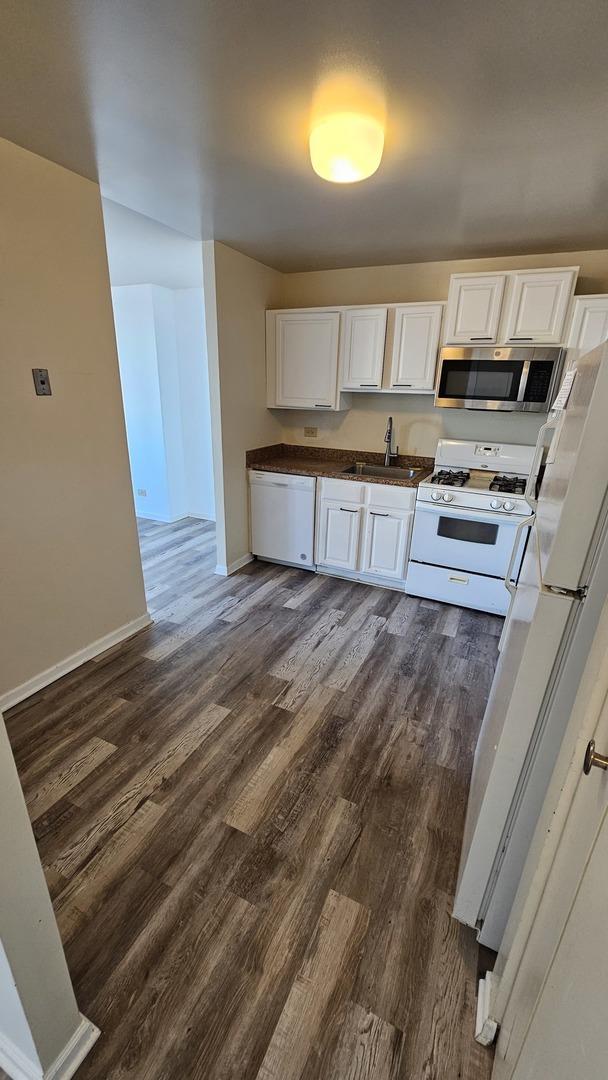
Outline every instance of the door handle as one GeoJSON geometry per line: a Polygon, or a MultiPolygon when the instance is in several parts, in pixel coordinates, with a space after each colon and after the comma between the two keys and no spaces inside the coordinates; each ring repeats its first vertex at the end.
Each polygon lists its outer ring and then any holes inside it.
{"type": "Polygon", "coordinates": [[[531,525],[534,520],[534,514],[521,520],[516,527],[514,542],[509,562],[505,576],[504,581],[505,586],[513,597],[516,592],[516,587],[511,581],[511,577],[515,561],[519,548],[519,541],[521,532],[524,527],[531,525]]]}
{"type": "Polygon", "coordinates": [[[588,776],[594,766],[604,770],[608,770],[608,757],[598,754],[595,749],[595,741],[591,739],[586,748],[583,767],[583,773],[588,776]]]}
{"type": "Polygon", "coordinates": [[[535,510],[538,503],[536,496],[536,485],[542,461],[544,446],[544,440],[546,432],[556,426],[556,420],[552,415],[539,429],[535,451],[532,465],[525,488],[524,497],[531,507],[535,510]]]}

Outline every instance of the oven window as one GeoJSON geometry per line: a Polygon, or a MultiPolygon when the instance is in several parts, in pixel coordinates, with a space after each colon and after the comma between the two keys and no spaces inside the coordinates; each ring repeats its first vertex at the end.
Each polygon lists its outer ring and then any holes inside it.
{"type": "Polygon", "coordinates": [[[499,524],[440,516],[437,531],[438,535],[449,539],[471,543],[490,545],[496,545],[499,524]]]}
{"type": "Polygon", "coordinates": [[[456,399],[511,401],[516,401],[518,394],[523,367],[523,360],[502,361],[482,360],[444,360],[442,367],[439,396],[456,399]]]}

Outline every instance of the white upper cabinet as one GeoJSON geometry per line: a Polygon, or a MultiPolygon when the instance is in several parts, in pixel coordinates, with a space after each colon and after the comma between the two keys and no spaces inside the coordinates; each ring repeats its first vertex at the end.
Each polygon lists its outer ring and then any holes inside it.
{"type": "Polygon", "coordinates": [[[443,311],[443,304],[402,304],[391,310],[389,317],[390,387],[403,390],[432,390],[434,386],[435,372],[443,311]]]}
{"type": "Polygon", "coordinates": [[[514,272],[510,275],[509,292],[505,305],[505,317],[501,332],[501,340],[505,343],[533,343],[560,344],[564,339],[564,328],[577,276],[577,267],[564,269],[514,272]]]}
{"type": "Polygon", "coordinates": [[[314,408],[333,410],[339,408],[338,387],[338,350],[340,315],[337,311],[313,311],[267,312],[267,363],[268,407],[309,409],[314,408]]]}
{"type": "Polygon", "coordinates": [[[576,355],[583,355],[608,340],[608,294],[601,295],[579,296],[574,298],[570,328],[567,341],[568,349],[576,351],[576,355]]]}
{"type": "Polygon", "coordinates": [[[349,309],[344,312],[341,339],[341,358],[342,386],[343,390],[356,389],[379,389],[382,381],[387,315],[387,308],[383,307],[371,308],[349,309]]]}
{"type": "Polygon", "coordinates": [[[477,275],[453,275],[450,280],[446,317],[444,339],[447,344],[491,344],[497,342],[501,309],[507,275],[503,274],[477,275]]]}

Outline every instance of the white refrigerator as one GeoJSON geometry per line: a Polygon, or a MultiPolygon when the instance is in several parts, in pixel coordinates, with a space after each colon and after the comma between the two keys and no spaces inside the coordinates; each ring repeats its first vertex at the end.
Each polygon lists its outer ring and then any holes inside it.
{"type": "Polygon", "coordinates": [[[608,591],[608,343],[579,359],[565,407],[554,410],[541,430],[527,494],[537,510],[519,580],[505,624],[500,655],[476,749],[453,914],[460,921],[478,929],[478,940],[497,951],[503,934],[604,601],[608,591]]]}

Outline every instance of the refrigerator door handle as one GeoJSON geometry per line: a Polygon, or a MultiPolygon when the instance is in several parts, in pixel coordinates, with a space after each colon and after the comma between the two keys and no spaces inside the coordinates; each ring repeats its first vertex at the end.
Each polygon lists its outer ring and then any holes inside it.
{"type": "Polygon", "coordinates": [[[534,456],[524,493],[524,497],[531,507],[535,510],[538,502],[536,495],[536,485],[540,469],[542,462],[543,452],[545,448],[545,433],[549,430],[556,427],[559,418],[559,414],[551,414],[548,420],[539,429],[534,456]]]}
{"type": "Polygon", "coordinates": [[[523,529],[533,523],[535,515],[530,515],[519,522],[516,528],[513,547],[504,580],[504,584],[512,596],[515,596],[516,591],[516,587],[511,580],[511,577],[519,547],[521,533],[523,529]]]}

